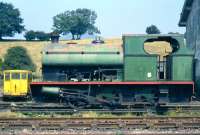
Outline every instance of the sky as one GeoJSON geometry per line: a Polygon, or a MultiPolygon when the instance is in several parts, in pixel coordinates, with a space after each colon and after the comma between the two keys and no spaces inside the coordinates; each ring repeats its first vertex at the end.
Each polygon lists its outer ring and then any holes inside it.
{"type": "MultiPolygon", "coordinates": [[[[174,32],[185,33],[185,28],[178,27],[180,16],[184,2],[184,0],[0,0],[4,2],[11,3],[20,10],[21,16],[24,20],[24,25],[27,30],[39,30],[47,32],[51,32],[53,23],[52,17],[67,10],[74,10],[78,8],[88,8],[93,10],[97,13],[98,17],[95,25],[99,28],[101,32],[101,36],[106,37],[121,37],[122,34],[141,34],[145,33],[146,27],[152,24],[156,25],[162,33],[174,32]]],[[[16,37],[20,38],[19,34],[16,37]]]]}

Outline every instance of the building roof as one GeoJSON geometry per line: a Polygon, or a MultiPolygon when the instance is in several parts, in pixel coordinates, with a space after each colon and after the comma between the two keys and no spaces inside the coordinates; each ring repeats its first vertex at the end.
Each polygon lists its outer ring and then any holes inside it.
{"type": "Polygon", "coordinates": [[[192,7],[194,0],[185,0],[185,1],[182,11],[179,23],[179,26],[183,26],[182,27],[186,26],[187,21],[192,8],[192,7]]]}

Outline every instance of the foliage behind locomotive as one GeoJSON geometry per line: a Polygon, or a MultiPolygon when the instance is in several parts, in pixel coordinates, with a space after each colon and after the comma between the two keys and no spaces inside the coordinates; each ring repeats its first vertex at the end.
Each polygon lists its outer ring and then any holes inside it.
{"type": "Polygon", "coordinates": [[[138,103],[159,103],[188,101],[194,93],[193,72],[193,52],[187,49],[182,35],[123,35],[123,46],[95,45],[62,45],[57,43],[53,43],[44,49],[42,62],[43,68],[43,82],[32,82],[32,91],[33,95],[41,95],[42,99],[50,99],[55,96],[58,100],[62,101],[71,106],[82,107],[95,105],[104,106],[127,106],[134,105],[138,103]],[[144,43],[148,43],[157,42],[169,42],[172,48],[172,53],[167,56],[161,57],[157,55],[151,55],[144,51],[144,43]],[[37,90],[41,88],[41,92],[37,90]]]}

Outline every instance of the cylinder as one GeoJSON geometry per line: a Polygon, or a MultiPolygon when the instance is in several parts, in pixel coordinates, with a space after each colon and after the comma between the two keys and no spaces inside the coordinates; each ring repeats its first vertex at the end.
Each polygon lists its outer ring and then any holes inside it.
{"type": "Polygon", "coordinates": [[[58,87],[42,87],[42,91],[41,91],[44,95],[51,96],[59,96],[60,88],[58,87]]]}

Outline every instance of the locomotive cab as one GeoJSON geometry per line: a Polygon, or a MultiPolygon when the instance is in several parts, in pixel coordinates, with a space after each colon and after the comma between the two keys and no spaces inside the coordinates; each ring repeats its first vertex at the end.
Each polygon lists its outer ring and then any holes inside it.
{"type": "Polygon", "coordinates": [[[5,70],[3,74],[4,78],[3,89],[3,96],[4,98],[9,97],[27,97],[30,93],[30,84],[32,80],[32,73],[31,71],[23,70],[5,70]]]}

